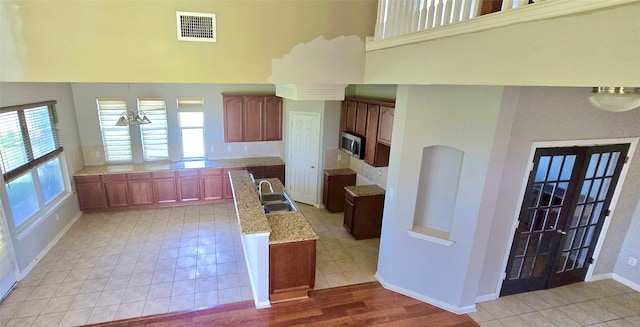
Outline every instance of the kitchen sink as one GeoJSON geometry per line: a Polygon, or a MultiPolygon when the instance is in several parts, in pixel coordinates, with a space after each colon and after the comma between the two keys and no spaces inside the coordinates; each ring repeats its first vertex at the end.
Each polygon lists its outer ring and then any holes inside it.
{"type": "Polygon", "coordinates": [[[296,207],[286,193],[282,192],[283,193],[266,193],[262,194],[261,203],[266,214],[289,213],[293,213],[297,211],[296,207]]]}

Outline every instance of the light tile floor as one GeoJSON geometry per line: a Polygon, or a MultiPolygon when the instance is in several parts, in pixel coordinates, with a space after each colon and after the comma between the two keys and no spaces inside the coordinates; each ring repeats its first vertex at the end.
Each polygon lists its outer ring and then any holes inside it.
{"type": "MultiPolygon", "coordinates": [[[[210,307],[221,304],[253,299],[233,203],[88,214],[84,214],[0,305],[0,327],[17,326],[73,326],[162,313],[210,307]]],[[[321,238],[317,245],[316,289],[325,288],[376,280],[372,277],[376,269],[379,239],[356,241],[342,228],[342,214],[330,214],[325,210],[297,204],[321,238]]]]}
{"type": "Polygon", "coordinates": [[[477,311],[469,315],[483,327],[508,326],[560,326],[564,327],[583,326],[605,327],[640,326],[640,293],[628,287],[610,279],[593,282],[582,282],[556,288],[501,297],[496,300],[476,304],[477,311]]]}

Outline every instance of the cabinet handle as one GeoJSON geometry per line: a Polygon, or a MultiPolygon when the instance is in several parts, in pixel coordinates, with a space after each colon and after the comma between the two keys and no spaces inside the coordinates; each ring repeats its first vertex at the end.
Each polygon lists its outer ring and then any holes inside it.
{"type": "Polygon", "coordinates": [[[568,232],[561,230],[563,229],[559,229],[558,228],[557,233],[564,235],[568,234],[566,233],[568,232]]]}

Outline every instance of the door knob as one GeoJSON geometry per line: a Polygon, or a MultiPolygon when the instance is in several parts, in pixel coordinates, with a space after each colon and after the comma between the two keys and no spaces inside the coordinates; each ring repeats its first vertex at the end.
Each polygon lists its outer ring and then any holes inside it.
{"type": "Polygon", "coordinates": [[[567,233],[568,232],[561,230],[563,229],[559,229],[558,228],[557,233],[563,234],[561,235],[566,235],[567,233]]]}
{"type": "Polygon", "coordinates": [[[311,166],[312,169],[316,168],[314,167],[316,166],[311,166]]]}

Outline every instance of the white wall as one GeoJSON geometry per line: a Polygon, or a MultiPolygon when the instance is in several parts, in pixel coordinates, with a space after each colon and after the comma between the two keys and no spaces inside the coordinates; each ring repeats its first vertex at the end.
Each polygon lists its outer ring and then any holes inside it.
{"type": "Polygon", "coordinates": [[[635,267],[628,265],[629,256],[640,260],[640,199],[638,203],[626,236],[624,241],[613,272],[622,277],[640,286],[640,264],[636,264],[635,267]]]}
{"type": "MultiPolygon", "coordinates": [[[[588,103],[589,88],[533,87],[522,87],[517,98],[515,116],[503,170],[500,178],[495,181],[499,183],[498,200],[487,245],[487,249],[478,291],[479,296],[495,293],[498,285],[503,262],[509,241],[513,235],[512,225],[517,215],[517,208],[521,201],[520,195],[524,184],[532,142],[541,141],[589,140],[640,136],[640,110],[618,113],[605,112],[594,108],[588,103]]],[[[633,218],[637,205],[640,192],[640,160],[636,158],[631,161],[629,171],[614,212],[611,218],[611,223],[593,274],[601,274],[621,271],[622,244],[627,236],[634,240],[625,241],[624,253],[637,252],[638,231],[631,231],[630,226],[637,226],[638,217],[633,218]]],[[[634,277],[630,274],[622,272],[627,276],[634,277]]]]}
{"type": "MultiPolygon", "coordinates": [[[[177,114],[177,97],[197,97],[204,98],[205,140],[206,158],[211,159],[274,156],[284,157],[284,143],[279,141],[263,142],[242,142],[224,143],[223,103],[221,93],[259,93],[264,94],[275,93],[274,85],[230,84],[137,84],[115,83],[73,83],[72,87],[78,121],[82,122],[79,127],[85,163],[89,165],[101,165],[105,163],[104,149],[103,149],[96,105],[96,97],[126,97],[129,108],[136,108],[136,98],[153,97],[164,98],[166,102],[169,128],[169,137],[170,155],[173,162],[181,159],[181,145],[177,114]]],[[[132,145],[140,148],[140,140],[132,133],[132,145]]]]}
{"type": "MultiPolygon", "coordinates": [[[[60,138],[63,147],[68,169],[69,176],[83,167],[82,156],[73,101],[70,84],[66,83],[0,83],[0,107],[52,100],[58,101],[56,107],[59,120],[60,138]]],[[[28,234],[21,239],[17,239],[17,234],[12,222],[8,220],[9,232],[17,260],[18,268],[21,273],[32,267],[36,260],[41,259],[38,255],[50,244],[59,233],[67,227],[74,217],[80,213],[75,193],[73,193],[57,208],[44,217],[40,223],[28,234]]],[[[8,210],[9,205],[5,202],[2,207],[8,210]]],[[[10,212],[6,212],[7,219],[11,220],[10,212]]],[[[4,193],[4,186],[0,191],[4,193]]],[[[3,194],[2,198],[7,199],[3,194]]]]}
{"type": "Polygon", "coordinates": [[[479,275],[481,266],[472,262],[471,254],[477,238],[487,238],[479,233],[489,233],[483,230],[477,231],[479,213],[483,197],[493,190],[485,188],[485,179],[489,170],[489,164],[501,107],[503,87],[431,86],[399,86],[394,121],[393,138],[385,203],[378,268],[378,275],[389,285],[447,309],[460,312],[472,309],[478,285],[468,275],[479,275]],[[464,154],[450,236],[455,243],[447,246],[408,236],[407,231],[411,229],[416,205],[416,197],[423,147],[431,145],[446,145],[462,150],[464,154]]]}

